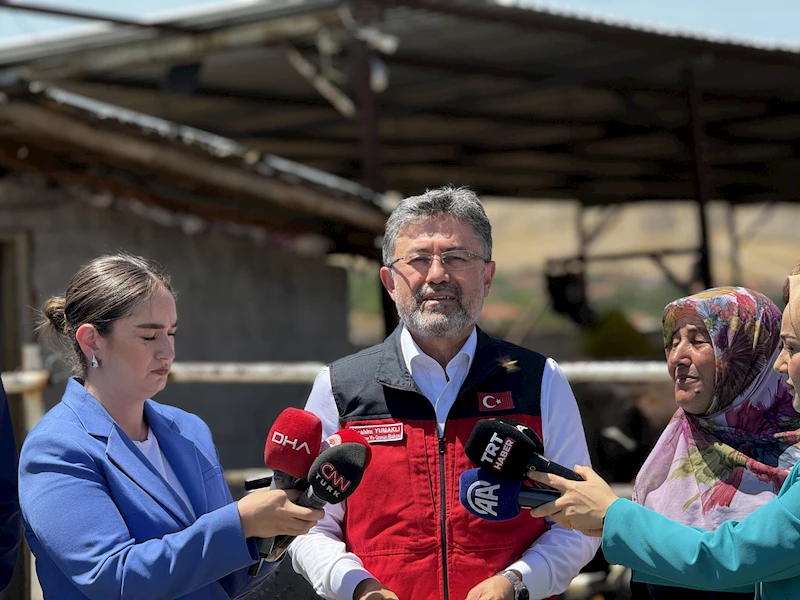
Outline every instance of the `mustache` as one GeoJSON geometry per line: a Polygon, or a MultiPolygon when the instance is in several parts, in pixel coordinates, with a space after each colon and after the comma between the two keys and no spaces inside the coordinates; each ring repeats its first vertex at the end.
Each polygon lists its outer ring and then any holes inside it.
{"type": "Polygon", "coordinates": [[[425,296],[430,294],[439,293],[449,293],[455,296],[456,300],[460,301],[461,297],[461,291],[459,286],[454,283],[447,283],[443,283],[423,286],[415,292],[414,299],[418,305],[422,303],[425,296]]]}

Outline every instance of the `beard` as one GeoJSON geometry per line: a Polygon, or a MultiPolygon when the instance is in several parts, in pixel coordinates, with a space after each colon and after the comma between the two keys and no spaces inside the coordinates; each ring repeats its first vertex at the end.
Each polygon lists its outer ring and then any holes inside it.
{"type": "Polygon", "coordinates": [[[480,288],[473,298],[465,298],[459,286],[454,283],[441,283],[421,286],[413,297],[396,303],[396,307],[400,318],[411,332],[427,338],[435,338],[456,339],[467,334],[477,322],[483,305],[485,285],[481,278],[480,288]],[[447,313],[450,309],[441,305],[425,308],[423,304],[425,295],[447,292],[455,297],[456,306],[451,315],[447,313]]]}

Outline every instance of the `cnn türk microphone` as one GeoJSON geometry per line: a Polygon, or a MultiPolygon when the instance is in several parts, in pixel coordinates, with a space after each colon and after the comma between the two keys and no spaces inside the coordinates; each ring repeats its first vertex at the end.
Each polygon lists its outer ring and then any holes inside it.
{"type": "Polygon", "coordinates": [[[576,481],[583,481],[583,478],[573,471],[549,460],[542,456],[543,445],[537,433],[523,424],[507,420],[493,419],[485,419],[477,423],[465,445],[465,452],[472,462],[503,479],[522,480],[529,469],[550,473],[576,481]]]}
{"type": "Polygon", "coordinates": [[[522,480],[513,481],[501,479],[482,469],[477,468],[462,472],[460,479],[460,502],[468,512],[479,518],[486,520],[499,521],[512,519],[518,516],[523,508],[534,508],[556,499],[561,495],[559,491],[553,488],[545,487],[529,487],[524,485],[522,480]]]}
{"type": "Polygon", "coordinates": [[[365,467],[369,465],[372,457],[372,449],[369,443],[364,436],[357,431],[352,429],[342,429],[328,437],[324,442],[328,444],[328,448],[346,443],[357,443],[362,445],[365,449],[367,454],[366,458],[365,467]]]}
{"type": "MultiPolygon", "coordinates": [[[[264,464],[273,470],[273,476],[269,489],[292,489],[296,487],[303,487],[305,475],[319,454],[322,434],[322,425],[320,419],[311,412],[294,408],[287,408],[279,414],[268,434],[264,452],[264,464]]],[[[275,538],[260,538],[257,543],[259,555],[263,558],[269,553],[275,538]]],[[[250,575],[256,575],[260,568],[261,560],[249,569],[250,575]]]]}
{"type": "MultiPolygon", "coordinates": [[[[318,509],[328,504],[340,503],[352,494],[358,486],[371,457],[371,449],[365,438],[356,432],[346,433],[342,430],[340,439],[362,440],[337,443],[322,452],[312,465],[307,476],[309,488],[295,503],[299,506],[318,509]]],[[[265,559],[270,562],[279,559],[296,536],[276,536],[273,546],[265,559]]]]}

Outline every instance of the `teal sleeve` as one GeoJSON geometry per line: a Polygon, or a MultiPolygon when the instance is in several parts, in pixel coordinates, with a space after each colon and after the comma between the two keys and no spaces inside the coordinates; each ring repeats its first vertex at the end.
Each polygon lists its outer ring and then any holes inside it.
{"type": "Polygon", "coordinates": [[[649,582],[703,589],[729,589],[747,587],[756,583],[786,579],[800,575],[800,563],[797,559],[796,550],[800,542],[800,486],[792,486],[786,493],[760,508],[740,522],[727,522],[714,532],[699,530],[676,522],[628,500],[618,499],[611,505],[605,519],[602,542],[603,552],[609,562],[629,566],[647,576],[649,582]]]}
{"type": "MultiPolygon", "coordinates": [[[[632,576],[633,581],[656,585],[695,589],[703,589],[692,585],[684,579],[680,581],[675,581],[664,579],[652,574],[638,571],[633,571],[632,576]]],[[[727,593],[741,593],[755,595],[755,584],[749,584],[744,586],[728,587],[724,584],[715,589],[718,591],[723,591],[727,593]]]]}

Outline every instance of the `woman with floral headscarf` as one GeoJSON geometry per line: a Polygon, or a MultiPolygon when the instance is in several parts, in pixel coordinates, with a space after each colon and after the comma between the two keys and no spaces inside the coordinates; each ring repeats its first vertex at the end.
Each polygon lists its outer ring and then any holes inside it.
{"type": "MultiPolygon", "coordinates": [[[[727,520],[739,520],[776,496],[793,465],[800,457],[800,417],[792,407],[792,396],[785,384],[785,377],[771,369],[779,350],[781,314],[773,302],[762,294],[740,287],[713,288],[675,301],[665,307],[663,318],[663,334],[669,372],[675,383],[675,396],[679,409],[665,429],[639,473],[634,490],[634,501],[679,522],[713,531],[727,520]]],[[[682,598],[735,598],[737,594],[691,593],[671,587],[648,586],[652,599],[661,600],[680,594],[682,598]]],[[[752,592],[739,596],[752,598],[752,592]]]]}
{"type": "MultiPolygon", "coordinates": [[[[703,413],[690,396],[703,397],[707,379],[703,361],[675,360],[676,395],[684,405],[665,432],[645,467],[649,471],[636,482],[636,498],[644,507],[619,498],[589,467],[575,466],[586,482],[573,482],[547,474],[528,473],[531,479],[552,485],[564,493],[559,499],[530,511],[536,517],[549,516],[558,523],[603,538],[603,551],[609,562],[633,567],[642,578],[662,585],[727,591],[753,589],[761,600],[795,600],[800,597],[800,557],[800,461],[785,473],[797,456],[797,416],[789,409],[800,412],[800,335],[800,275],[789,276],[787,304],[780,327],[780,344],[770,351],[774,329],[768,302],[741,288],[711,291],[668,305],[664,319],[668,356],[682,344],[694,344],[699,355],[707,338],[714,351],[715,381],[710,402],[703,413]],[[768,365],[773,357],[776,379],[758,366],[768,365]],[[740,390],[724,391],[723,382],[740,390]],[[775,499],[773,492],[784,481],[775,499]],[[667,458],[655,457],[660,450],[667,458]]],[[[680,598],[687,599],[691,592],[680,590],[680,598]]]]}

